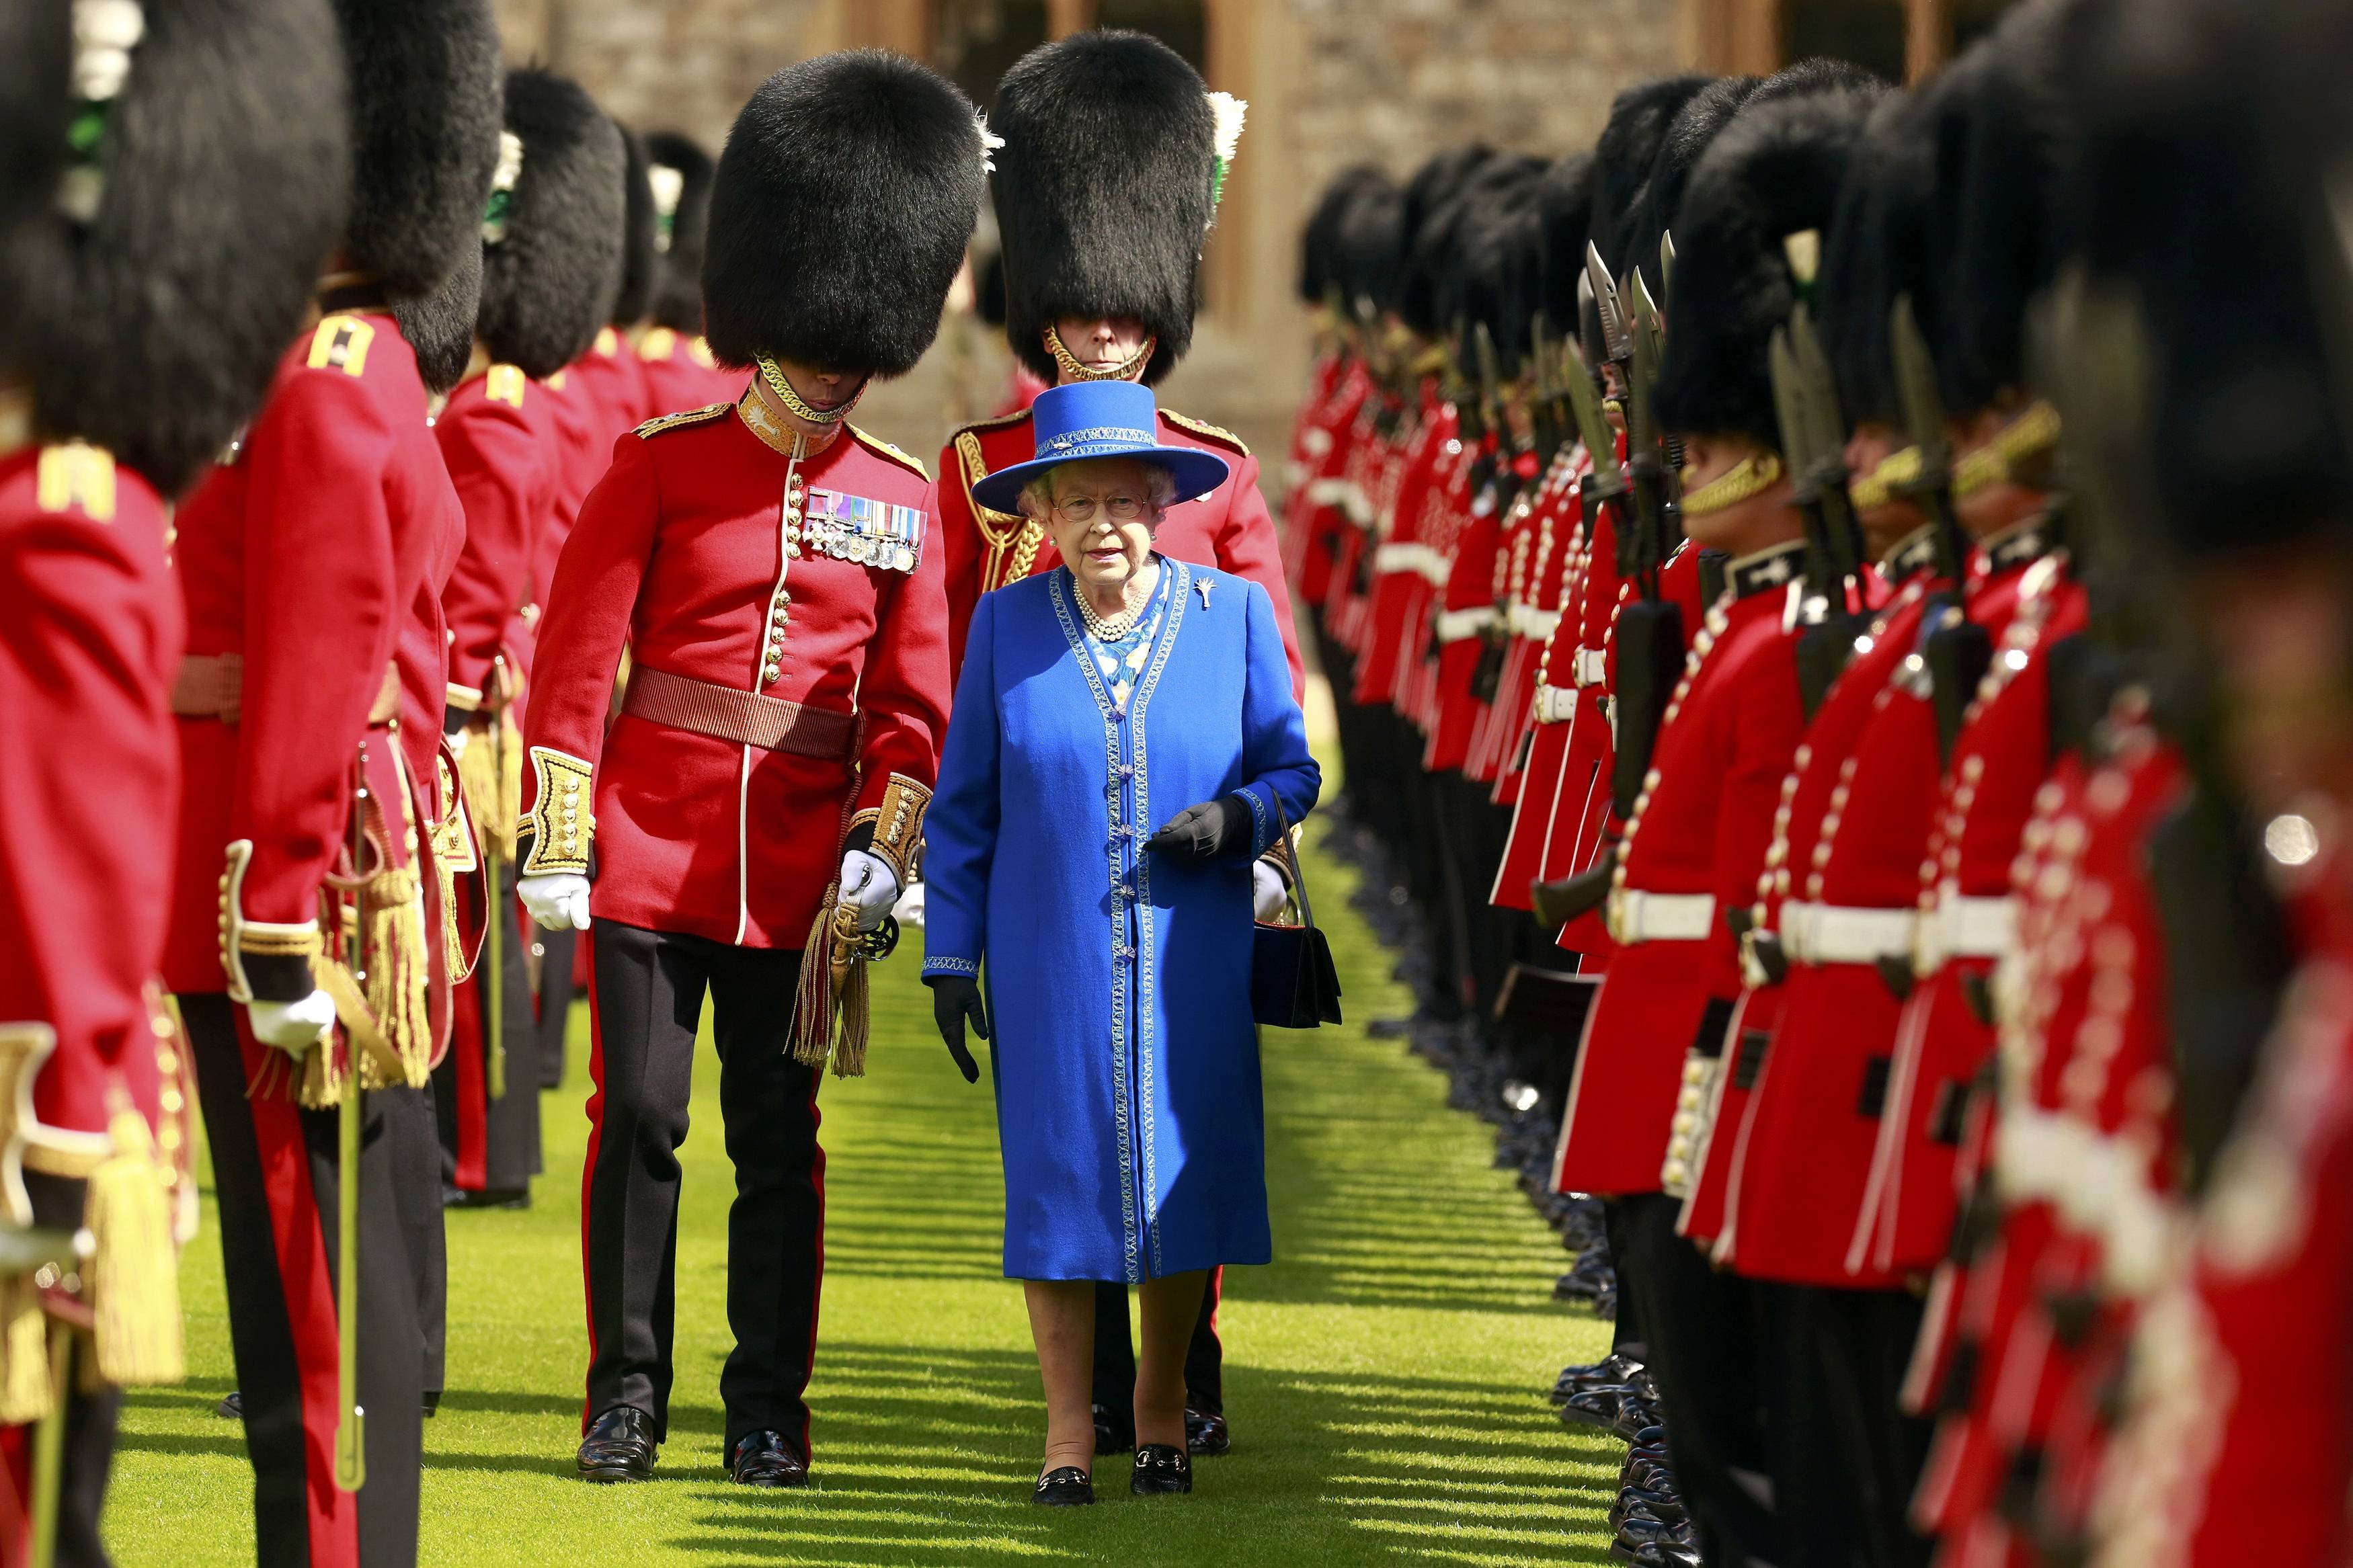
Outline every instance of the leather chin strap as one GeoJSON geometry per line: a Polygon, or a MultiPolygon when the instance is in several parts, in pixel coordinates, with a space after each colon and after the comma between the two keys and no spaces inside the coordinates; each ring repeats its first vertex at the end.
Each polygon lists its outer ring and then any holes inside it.
{"type": "Polygon", "coordinates": [[[871,380],[861,384],[859,392],[838,408],[826,411],[815,409],[800,397],[774,359],[765,354],[754,357],[762,381],[793,417],[820,427],[843,424],[860,400],[871,380]]]}
{"type": "Polygon", "coordinates": [[[1050,323],[1043,331],[1044,342],[1064,378],[1069,381],[1135,381],[1140,379],[1156,349],[1156,334],[1148,334],[1136,353],[1119,365],[1108,371],[1095,370],[1084,364],[1071,353],[1060,338],[1057,327],[1050,323]]]}

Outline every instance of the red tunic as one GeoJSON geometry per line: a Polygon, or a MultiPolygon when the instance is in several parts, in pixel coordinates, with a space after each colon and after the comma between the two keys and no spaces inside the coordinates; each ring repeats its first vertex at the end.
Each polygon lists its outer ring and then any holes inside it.
{"type": "Polygon", "coordinates": [[[1332,591],[1332,576],[1342,536],[1352,527],[1345,479],[1359,414],[1375,391],[1372,376],[1362,362],[1350,357],[1319,390],[1319,395],[1303,405],[1289,464],[1283,534],[1286,573],[1296,593],[1308,604],[1324,605],[1332,591]]]}
{"type": "MultiPolygon", "coordinates": [[[[1018,516],[992,510],[976,503],[970,487],[989,473],[1035,458],[1037,449],[1029,412],[1026,409],[965,427],[953,435],[939,455],[944,479],[939,488],[941,545],[944,559],[951,668],[958,668],[974,606],[981,594],[1060,564],[1059,555],[1042,526],[1018,516]]],[[[1258,464],[1240,440],[1223,430],[1163,409],[1159,413],[1159,442],[1216,452],[1230,464],[1228,478],[1209,495],[1171,506],[1155,541],[1155,549],[1171,559],[1219,568],[1264,586],[1273,605],[1291,666],[1294,696],[1303,696],[1304,675],[1273,521],[1258,487],[1258,464]]]]}
{"type": "Polygon", "coordinates": [[[1438,490],[1461,452],[1455,409],[1426,387],[1421,417],[1396,470],[1393,491],[1382,499],[1361,643],[1354,700],[1366,706],[1401,705],[1406,669],[1419,653],[1410,643],[1420,625],[1420,609],[1439,564],[1428,539],[1438,490]]]}
{"type": "Polygon", "coordinates": [[[755,435],[740,411],[724,405],[650,422],[616,445],[611,470],[587,500],[558,564],[541,625],[526,733],[533,767],[523,786],[534,841],[524,873],[583,869],[593,832],[597,870],[591,909],[597,917],[750,947],[801,948],[838,865],[852,813],[878,810],[895,776],[929,796],[950,701],[942,572],[932,489],[920,464],[851,426],[798,463],[755,435]],[[623,714],[606,732],[609,696],[625,642],[637,669],[649,668],[860,719],[854,763],[763,749],[623,714]],[[787,505],[788,477],[797,478],[813,524],[822,509],[863,499],[878,526],[922,526],[902,569],[830,553],[787,505]],[[564,807],[576,807],[577,841],[565,852],[564,807]],[[582,798],[593,773],[593,813],[582,798]]]}
{"type": "Polygon", "coordinates": [[[534,598],[534,558],[548,538],[562,478],[560,439],[552,396],[512,365],[497,365],[462,384],[451,395],[436,424],[436,435],[465,514],[465,546],[443,594],[443,610],[450,635],[448,681],[459,706],[492,695],[495,663],[504,657],[512,676],[523,673],[530,631],[522,609],[534,598]]]}
{"type": "MultiPolygon", "coordinates": [[[[1549,615],[1529,684],[1525,726],[1527,754],[1522,768],[1514,817],[1490,900],[1504,908],[1530,909],[1532,884],[1544,878],[1546,848],[1554,840],[1561,811],[1580,816],[1585,806],[1584,784],[1571,788],[1566,769],[1583,696],[1578,670],[1587,588],[1594,559],[1578,487],[1590,464],[1580,446],[1564,477],[1558,520],[1553,524],[1557,562],[1551,595],[1538,602],[1549,615]]],[[[1573,829],[1562,833],[1564,845],[1573,839],[1573,829]]]]}
{"type": "Polygon", "coordinates": [[[178,1053],[153,1032],[144,990],[163,957],[179,766],[167,700],[183,643],[183,611],[164,559],[168,510],[145,480],[99,448],[71,444],[16,450],[0,463],[0,1034],[27,1023],[54,1031],[54,1048],[33,1079],[33,1110],[45,1129],[104,1137],[118,1097],[145,1116],[169,1152],[185,1152],[178,1053]]]}
{"type": "Polygon", "coordinates": [[[616,328],[607,326],[599,331],[590,348],[568,367],[570,377],[597,411],[596,423],[606,443],[659,414],[671,411],[653,409],[643,362],[616,328]]]}
{"type": "MultiPolygon", "coordinates": [[[[174,559],[188,612],[188,653],[242,656],[242,692],[237,720],[184,715],[178,723],[185,786],[165,981],[174,992],[214,993],[227,987],[219,948],[224,849],[234,839],[253,844],[240,884],[243,920],[299,928],[315,922],[322,880],[348,840],[354,756],[372,731],[385,738],[368,748],[374,767],[388,765],[397,749],[385,722],[371,720],[405,638],[417,656],[426,593],[463,532],[462,514],[430,426],[414,354],[387,314],[332,315],[290,347],[239,450],[203,482],[179,514],[174,559]]],[[[385,847],[398,864],[406,858],[396,829],[385,847]]],[[[400,780],[375,774],[379,789],[398,790],[400,780]]]]}
{"type": "Polygon", "coordinates": [[[747,373],[728,371],[717,365],[705,341],[700,337],[685,338],[670,329],[659,327],[647,330],[635,346],[646,395],[647,417],[656,417],[719,402],[732,402],[747,385],[747,373]]]}
{"type": "Polygon", "coordinates": [[[1720,1031],[1741,988],[1737,946],[1722,912],[1748,900],[1765,858],[1778,793],[1803,724],[1794,659],[1795,638],[1782,626],[1802,542],[1734,563],[1727,592],[1699,626],[1658,737],[1653,763],[1627,829],[1609,904],[1612,932],[1620,943],[1589,1015],[1564,1116],[1556,1178],[1563,1189],[1620,1194],[1659,1191],[1688,1048],[1721,1045],[1700,1038],[1704,1019],[1720,1031]]]}

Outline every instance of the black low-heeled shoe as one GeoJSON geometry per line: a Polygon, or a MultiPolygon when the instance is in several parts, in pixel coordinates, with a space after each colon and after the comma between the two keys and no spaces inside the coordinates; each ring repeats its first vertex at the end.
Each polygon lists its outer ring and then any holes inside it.
{"type": "Polygon", "coordinates": [[[1137,1496],[1170,1495],[1190,1493],[1193,1488],[1190,1460],[1185,1450],[1170,1445],[1146,1444],[1138,1447],[1131,1477],[1131,1492],[1137,1496]]]}
{"type": "Polygon", "coordinates": [[[1030,1499],[1032,1504],[1048,1507],[1090,1506],[1096,1502],[1090,1472],[1074,1466],[1058,1468],[1041,1474],[1036,1482],[1030,1499]]]}

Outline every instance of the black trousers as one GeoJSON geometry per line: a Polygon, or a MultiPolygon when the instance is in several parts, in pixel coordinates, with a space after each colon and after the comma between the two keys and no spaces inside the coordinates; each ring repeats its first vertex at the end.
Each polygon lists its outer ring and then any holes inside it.
{"type": "MultiPolygon", "coordinates": [[[[1092,1401],[1110,1413],[1114,1430],[1134,1434],[1134,1393],[1137,1368],[1129,1319],[1127,1287],[1123,1283],[1100,1281],[1096,1283],[1092,1401]]],[[[1222,1414],[1222,1346],[1214,1322],[1221,1298],[1222,1268],[1210,1270],[1200,1310],[1187,1347],[1184,1371],[1188,1405],[1207,1414],[1222,1414]]]]}
{"type": "Polygon", "coordinates": [[[1697,1247],[1673,1230],[1681,1202],[1659,1193],[1620,1198],[1629,1258],[1621,1261],[1621,1301],[1631,1279],[1650,1353],[1648,1364],[1660,1391],[1672,1465],[1709,1564],[1744,1564],[1751,1558],[1778,1563],[1773,1513],[1750,1488],[1770,1475],[1763,1427],[1755,1300],[1750,1281],[1714,1268],[1697,1247]]]}
{"type": "Polygon", "coordinates": [[[235,1007],[223,994],[179,997],[195,1058],[216,1192],[232,1344],[254,1483],[257,1561],[260,1568],[309,1568],[313,1533],[333,1541],[355,1526],[360,1559],[369,1568],[400,1568],[417,1558],[421,1450],[421,1342],[413,1272],[400,1218],[396,1164],[385,1093],[364,1096],[359,1176],[358,1401],[364,1411],[366,1483],[356,1495],[335,1492],[331,1471],[309,1472],[308,1451],[334,1452],[333,1372],[338,1349],[332,1310],[338,1235],[338,1113],[303,1110],[277,1097],[249,1100],[235,1007]],[[293,1245],[281,1250],[281,1226],[293,1245]]]}
{"type": "Polygon", "coordinates": [[[1619,1286],[1612,1337],[1612,1352],[1648,1364],[1651,1355],[1642,1322],[1641,1292],[1631,1281],[1638,1265],[1629,1230],[1625,1199],[1607,1198],[1602,1200],[1605,1233],[1619,1286]]]}
{"type": "Polygon", "coordinates": [[[416,1289],[417,1312],[421,1348],[420,1376],[423,1393],[437,1399],[446,1386],[448,1268],[442,1199],[442,1153],[437,1129],[435,1085],[430,1081],[421,1089],[381,1089],[370,1098],[381,1104],[395,1173],[392,1189],[416,1289]]]}
{"type": "Polygon", "coordinates": [[[810,1418],[804,1396],[813,1364],[821,1280],[824,1154],[818,1140],[819,1073],[791,1059],[787,1050],[801,953],[754,949],[597,920],[592,931],[596,1018],[585,1243],[592,1352],[586,1381],[589,1415],[623,1405],[644,1411],[663,1437],[671,1387],[675,1254],[681,1171],[677,1152],[686,1135],[696,1030],[708,992],[721,1065],[720,1105],[737,1193],[730,1213],[727,1310],[734,1344],[720,1377],[727,1447],[752,1432],[773,1429],[807,1458],[810,1418]]]}
{"type": "Polygon", "coordinates": [[[1875,1568],[1926,1568],[1933,1554],[1933,1542],[1912,1531],[1907,1512],[1930,1447],[1931,1424],[1902,1412],[1901,1385],[1918,1332],[1925,1303],[1907,1290],[1817,1289],[1810,1320],[1815,1333],[1828,1425],[1834,1436],[1864,1561],[1875,1568]]]}
{"type": "Polygon", "coordinates": [[[535,930],[532,938],[538,950],[537,1015],[533,1029],[536,1053],[537,1082],[543,1090],[560,1088],[565,1075],[569,1010],[574,995],[574,966],[576,933],[567,927],[559,931],[535,930]]]}
{"type": "MultiPolygon", "coordinates": [[[[501,866],[500,910],[506,915],[495,987],[502,1030],[503,1094],[490,1094],[493,1081],[487,1006],[493,986],[487,947],[473,976],[464,984],[475,1026],[459,1028],[435,1077],[443,1181],[456,1183],[459,1131],[459,1051],[475,1052],[466,1068],[478,1074],[483,1095],[483,1192],[502,1196],[528,1194],[531,1176],[541,1168],[541,1126],[539,1095],[544,1065],[531,986],[529,947],[515,914],[513,868],[501,866]]],[[[563,985],[569,990],[568,970],[563,985]]]]}

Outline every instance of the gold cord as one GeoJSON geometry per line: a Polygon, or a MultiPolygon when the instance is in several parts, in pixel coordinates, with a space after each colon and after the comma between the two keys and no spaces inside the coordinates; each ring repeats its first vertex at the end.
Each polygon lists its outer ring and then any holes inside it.
{"type": "Polygon", "coordinates": [[[1775,452],[1757,452],[1715,479],[1683,497],[1680,509],[1685,517],[1704,516],[1728,509],[1766,490],[1780,479],[1783,470],[1780,458],[1775,452]]]}
{"type": "Polygon", "coordinates": [[[1134,354],[1112,370],[1098,371],[1085,365],[1071,353],[1061,340],[1056,326],[1049,323],[1044,331],[1045,343],[1063,376],[1070,381],[1132,381],[1139,379],[1156,349],[1156,335],[1149,333],[1134,354]]]}
{"type": "Polygon", "coordinates": [[[1983,445],[1960,458],[1955,467],[1952,488],[1956,500],[1967,497],[1994,484],[2013,479],[2020,466],[2052,448],[2061,430],[2061,417],[2052,403],[2038,399],[1983,445]]]}
{"type": "Polygon", "coordinates": [[[862,397],[866,384],[837,410],[818,411],[800,397],[774,359],[764,354],[755,356],[755,363],[764,382],[790,415],[798,419],[818,426],[830,426],[844,422],[862,397]]]}

